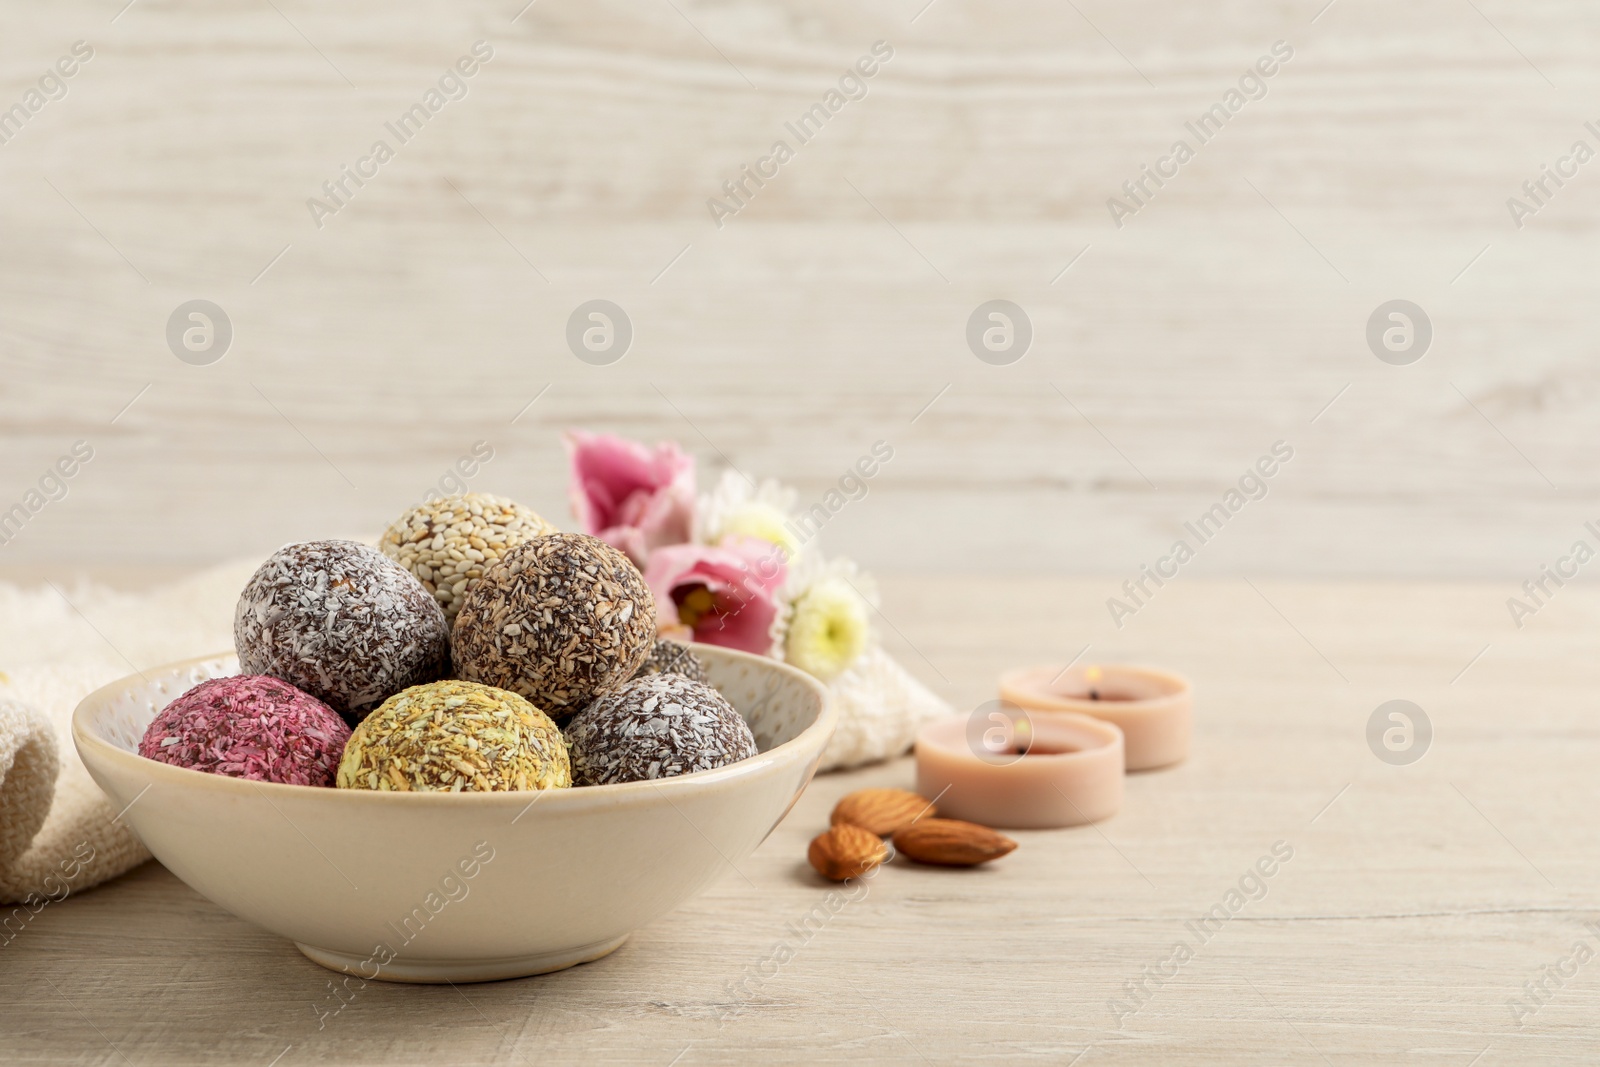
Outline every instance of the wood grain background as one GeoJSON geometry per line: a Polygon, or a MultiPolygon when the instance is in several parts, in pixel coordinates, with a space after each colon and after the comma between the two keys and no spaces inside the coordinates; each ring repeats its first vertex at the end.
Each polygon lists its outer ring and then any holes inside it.
{"type": "Polygon", "coordinates": [[[480,439],[496,452],[473,486],[513,495],[565,521],[560,427],[582,425],[683,441],[707,463],[792,481],[812,500],[877,438],[893,442],[896,459],[828,529],[829,544],[881,569],[1127,574],[1154,557],[1276,439],[1292,443],[1297,458],[1192,566],[1197,574],[1521,577],[1562,552],[1600,510],[1592,431],[1600,406],[1592,331],[1600,162],[1590,163],[1519,231],[1504,201],[1589,132],[1600,28],[1594,5],[1466,0],[1111,4],[705,0],[310,5],[291,1],[6,3],[0,5],[0,108],[14,103],[78,39],[96,55],[0,152],[0,509],[11,506],[76,439],[92,442],[96,459],[0,553],[8,565],[186,564],[268,549],[293,538],[378,530],[480,439]],[[1151,203],[1117,229],[1105,202],[1280,39],[1295,56],[1151,203]],[[479,39],[495,58],[324,227],[315,227],[306,203],[479,39]],[[705,204],[880,39],[895,57],[736,217],[717,229],[705,204]],[[627,358],[607,368],[580,363],[562,340],[568,314],[594,297],[622,304],[637,331],[627,358]],[[1362,337],[1371,310],[1393,297],[1422,304],[1436,329],[1431,351],[1412,367],[1380,364],[1362,337]],[[993,297],[1022,304],[1036,329],[1032,350],[1011,367],[981,364],[964,345],[967,315],[993,297]],[[221,363],[189,367],[165,347],[167,315],[196,296],[224,306],[236,335],[221,363]]]}

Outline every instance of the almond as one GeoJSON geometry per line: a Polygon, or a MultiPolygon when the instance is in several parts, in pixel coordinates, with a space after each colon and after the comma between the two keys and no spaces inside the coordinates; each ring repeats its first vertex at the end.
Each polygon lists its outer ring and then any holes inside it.
{"type": "Polygon", "coordinates": [[[1017,847],[1017,842],[986,827],[972,823],[951,819],[929,818],[921,820],[893,834],[893,841],[897,851],[920,863],[948,866],[974,866],[1006,855],[1017,847]]]}
{"type": "Polygon", "coordinates": [[[841,799],[833,810],[830,820],[832,825],[852,824],[882,836],[890,836],[921,818],[936,815],[935,807],[922,797],[906,790],[889,788],[873,788],[855,791],[841,799]]]}
{"type": "Polygon", "coordinates": [[[878,835],[860,827],[848,824],[839,824],[816,837],[809,846],[808,855],[809,863],[824,877],[834,881],[841,881],[858,876],[878,866],[887,858],[888,848],[878,835]]]}

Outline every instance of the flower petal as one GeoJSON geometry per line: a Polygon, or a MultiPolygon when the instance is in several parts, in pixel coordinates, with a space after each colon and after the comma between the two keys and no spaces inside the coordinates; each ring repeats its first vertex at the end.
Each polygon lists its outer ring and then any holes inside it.
{"type": "Polygon", "coordinates": [[[703,586],[713,595],[713,609],[699,618],[695,627],[695,640],[767,655],[773,645],[769,630],[780,609],[774,593],[783,581],[783,563],[773,560],[771,544],[755,541],[755,546],[711,546],[689,543],[661,547],[652,552],[645,576],[657,603],[658,626],[681,625],[674,592],[689,586],[703,586]]]}
{"type": "Polygon", "coordinates": [[[564,435],[571,467],[569,495],[573,512],[584,532],[600,537],[627,553],[642,568],[653,548],[687,541],[691,535],[695,494],[694,460],[673,442],[662,442],[652,449],[636,441],[574,429],[564,435]]]}

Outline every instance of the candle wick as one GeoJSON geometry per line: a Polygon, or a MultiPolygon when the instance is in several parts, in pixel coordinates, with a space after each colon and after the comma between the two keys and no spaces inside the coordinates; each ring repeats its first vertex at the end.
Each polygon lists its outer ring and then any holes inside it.
{"type": "Polygon", "coordinates": [[[1098,701],[1100,698],[1098,691],[1092,688],[1089,691],[1089,698],[1092,700],[1098,701]]]}

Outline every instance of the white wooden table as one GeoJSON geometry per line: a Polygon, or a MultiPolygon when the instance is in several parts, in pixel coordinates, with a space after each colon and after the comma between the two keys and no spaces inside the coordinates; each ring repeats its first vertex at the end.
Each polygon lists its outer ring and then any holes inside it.
{"type": "Polygon", "coordinates": [[[0,1033],[8,1063],[448,1063],[1049,1062],[1112,1063],[1593,1063],[1600,1051],[1595,1015],[1600,965],[1589,961],[1518,1025],[1507,1003],[1581,941],[1594,951],[1600,865],[1593,850],[1600,673],[1591,649],[1600,596],[1569,588],[1521,632],[1509,626],[1498,584],[1175,583],[1120,635],[1103,623],[1104,582],[907,576],[885,582],[896,653],[964,709],[992,696],[993,677],[1005,666],[1072,654],[1092,641],[1091,658],[1155,661],[1192,675],[1199,690],[1194,758],[1175,769],[1131,777],[1123,812],[1097,827],[1019,834],[1020,850],[988,868],[948,872],[895,861],[808,940],[793,931],[830,890],[806,867],[803,851],[837,797],[861,785],[911,784],[909,760],[821,778],[756,854],[699,898],[641,931],[609,959],[540,978],[456,988],[373,985],[319,1029],[330,977],[283,942],[223,913],[154,865],[46,910],[0,953],[0,1033]],[[1119,1023],[1108,1003],[1172,955],[1172,947],[1281,840],[1294,855],[1181,969],[1119,1023]],[[1436,732],[1421,761],[1396,767],[1377,760],[1363,736],[1373,708],[1396,697],[1417,702],[1436,732]],[[786,941],[795,955],[780,966],[770,962],[786,941]]]}

